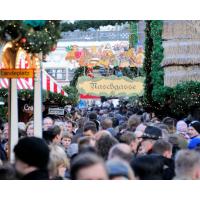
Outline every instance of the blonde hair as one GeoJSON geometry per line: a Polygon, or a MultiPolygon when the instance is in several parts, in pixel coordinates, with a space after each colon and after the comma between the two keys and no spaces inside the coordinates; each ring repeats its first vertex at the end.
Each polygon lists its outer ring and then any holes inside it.
{"type": "Polygon", "coordinates": [[[49,146],[50,150],[50,156],[49,167],[49,171],[52,177],[54,177],[59,176],[58,171],[58,167],[62,165],[68,169],[69,171],[70,166],[69,161],[65,152],[63,148],[57,145],[51,145],[49,146]]]}

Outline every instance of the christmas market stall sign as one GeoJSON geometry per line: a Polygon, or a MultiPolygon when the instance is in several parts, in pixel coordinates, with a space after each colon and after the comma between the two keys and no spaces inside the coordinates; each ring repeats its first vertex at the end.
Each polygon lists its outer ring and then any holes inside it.
{"type": "Polygon", "coordinates": [[[143,93],[144,88],[143,84],[144,80],[142,77],[138,77],[132,80],[127,77],[124,76],[120,77],[115,76],[103,77],[99,77],[91,78],[84,76],[80,77],[79,77],[78,81],[77,88],[80,94],[86,94],[99,96],[114,97],[129,96],[129,97],[137,95],[142,95],[143,93]]]}

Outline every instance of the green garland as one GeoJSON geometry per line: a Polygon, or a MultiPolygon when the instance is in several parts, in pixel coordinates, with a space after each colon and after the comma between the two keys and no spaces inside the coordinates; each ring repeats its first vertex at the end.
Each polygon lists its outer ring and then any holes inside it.
{"type": "Polygon", "coordinates": [[[192,81],[179,84],[173,88],[168,87],[164,86],[164,69],[160,66],[163,58],[162,35],[163,21],[146,21],[146,27],[145,31],[146,35],[145,46],[145,52],[144,69],[146,77],[145,86],[145,93],[143,97],[143,105],[145,109],[151,107],[150,111],[155,112],[158,117],[162,117],[169,116],[181,119],[191,113],[194,108],[198,108],[200,104],[200,82],[196,82],[192,81]]]}
{"type": "Polygon", "coordinates": [[[28,52],[33,53],[38,53],[42,52],[44,55],[47,54],[54,49],[57,42],[60,37],[60,21],[52,20],[31,20],[27,21],[17,20],[1,20],[0,23],[0,41],[6,42],[14,40],[17,40],[17,47],[21,46],[23,48],[28,52]]]}
{"type": "Polygon", "coordinates": [[[151,73],[152,67],[152,56],[153,44],[153,40],[150,33],[151,33],[151,21],[146,21],[145,34],[146,39],[145,40],[145,55],[143,67],[144,72],[145,76],[145,87],[144,91],[143,104],[144,108],[148,111],[152,111],[153,107],[153,100],[152,93],[153,89],[151,73]]]}
{"type": "Polygon", "coordinates": [[[162,66],[161,68],[161,63],[163,59],[164,55],[163,56],[162,38],[162,32],[163,22],[158,20],[154,21],[151,21],[151,37],[153,40],[152,59],[152,69],[151,73],[152,79],[153,89],[152,93],[153,97],[155,100],[159,99],[158,94],[159,90],[162,89],[162,88],[164,84],[164,70],[162,66]]]}
{"type": "Polygon", "coordinates": [[[134,21],[133,21],[131,22],[130,23],[130,31],[131,33],[129,37],[129,44],[130,48],[136,48],[138,43],[138,23],[134,21]]]}

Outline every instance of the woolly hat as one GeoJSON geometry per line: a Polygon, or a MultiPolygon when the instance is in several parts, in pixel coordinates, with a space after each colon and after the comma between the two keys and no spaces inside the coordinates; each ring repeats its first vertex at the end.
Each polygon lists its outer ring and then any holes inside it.
{"type": "Polygon", "coordinates": [[[194,121],[190,123],[189,126],[189,127],[193,127],[200,135],[200,122],[198,121],[194,121]]]}
{"type": "Polygon", "coordinates": [[[14,147],[14,151],[16,158],[31,166],[33,166],[43,169],[47,168],[48,163],[49,159],[49,149],[45,141],[39,138],[33,137],[27,137],[19,140],[18,144],[14,147]]]}
{"type": "Polygon", "coordinates": [[[184,121],[180,120],[182,121],[178,121],[176,127],[177,133],[181,133],[186,134],[188,130],[187,125],[184,121]]]}

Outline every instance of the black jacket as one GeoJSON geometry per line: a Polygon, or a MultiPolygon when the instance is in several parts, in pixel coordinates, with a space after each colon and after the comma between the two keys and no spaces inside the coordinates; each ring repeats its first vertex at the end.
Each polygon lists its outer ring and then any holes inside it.
{"type": "Polygon", "coordinates": [[[34,171],[28,174],[23,177],[22,176],[22,180],[49,180],[49,175],[47,170],[37,170],[35,171],[34,171]]]}

